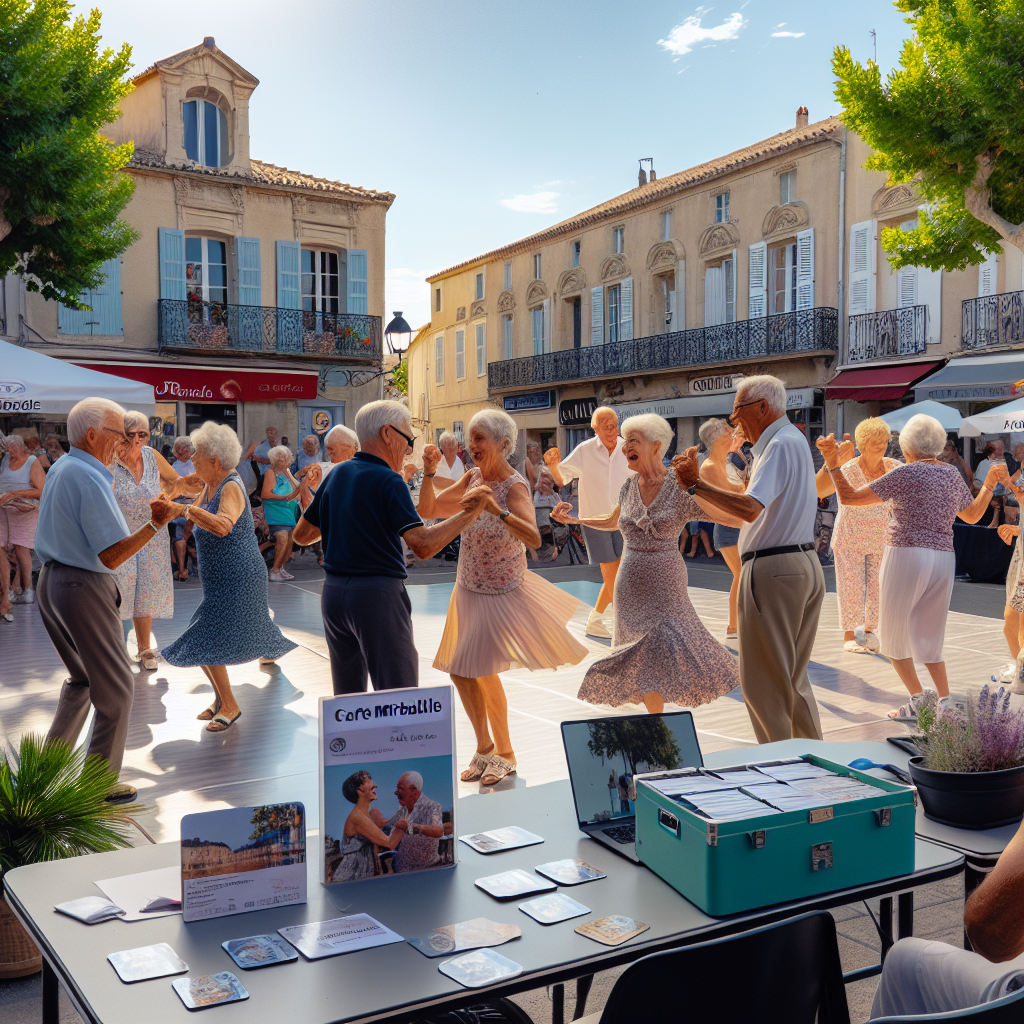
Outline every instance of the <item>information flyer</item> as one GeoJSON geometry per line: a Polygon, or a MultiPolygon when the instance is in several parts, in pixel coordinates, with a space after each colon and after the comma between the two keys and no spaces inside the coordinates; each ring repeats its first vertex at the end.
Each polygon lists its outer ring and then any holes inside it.
{"type": "Polygon", "coordinates": [[[304,807],[300,802],[240,808],[232,808],[187,815],[181,821],[182,910],[184,921],[189,922],[306,902],[306,847],[304,807]]]}
{"type": "Polygon", "coordinates": [[[329,884],[452,866],[456,859],[454,832],[455,781],[453,689],[449,686],[386,690],[320,699],[320,817],[323,840],[320,880],[329,884]]]}

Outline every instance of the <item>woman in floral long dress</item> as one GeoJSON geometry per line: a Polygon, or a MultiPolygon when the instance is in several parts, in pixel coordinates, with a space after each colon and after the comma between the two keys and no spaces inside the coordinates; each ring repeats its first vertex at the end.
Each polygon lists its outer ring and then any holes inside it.
{"type": "Polygon", "coordinates": [[[580,602],[526,568],[526,547],[538,548],[541,542],[528,482],[508,465],[507,458],[515,449],[518,429],[510,416],[494,408],[476,413],[469,425],[469,450],[476,468],[436,495],[432,480],[440,453],[431,445],[424,450],[424,478],[418,510],[424,518],[461,512],[463,498],[484,488],[488,491],[484,512],[462,533],[456,582],[434,667],[450,674],[476,733],[477,749],[461,779],[491,786],[517,771],[508,725],[507,703],[499,674],[513,666],[535,670],[579,663],[588,652],[565,628],[580,602]]]}
{"type": "MultiPolygon", "coordinates": [[[[710,513],[678,486],[674,475],[666,470],[660,458],[673,437],[670,425],[663,418],[652,414],[630,417],[622,423],[623,451],[634,473],[620,491],[619,504],[607,518],[582,520],[587,527],[622,531],[624,548],[615,586],[612,653],[590,665],[578,694],[583,701],[614,706],[643,702],[649,711],[660,714],[666,701],[692,708],[710,702],[732,690],[739,683],[737,658],[715,640],[700,621],[687,594],[687,571],[678,549],[679,536],[686,522],[708,517],[710,513]]],[[[580,522],[565,502],[552,511],[552,518],[570,524],[580,522]]]]}

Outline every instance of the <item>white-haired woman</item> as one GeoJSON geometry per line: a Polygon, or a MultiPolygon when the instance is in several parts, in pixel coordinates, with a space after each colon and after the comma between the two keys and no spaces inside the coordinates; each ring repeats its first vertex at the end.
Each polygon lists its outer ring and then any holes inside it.
{"type": "Polygon", "coordinates": [[[571,515],[571,505],[562,502],[552,513],[552,518],[601,530],[621,530],[624,542],[622,558],[615,584],[614,607],[613,652],[590,666],[577,696],[586,702],[616,706],[643,702],[649,711],[660,714],[666,701],[692,707],[707,703],[731,691],[739,683],[737,659],[711,636],[699,619],[687,595],[687,570],[678,550],[678,539],[685,522],[709,514],[694,498],[680,488],[661,460],[673,437],[668,421],[652,413],[628,418],[622,423],[623,452],[634,473],[621,488],[618,504],[608,517],[581,520],[571,515]]]}
{"type": "MultiPolygon", "coordinates": [[[[174,556],[177,563],[176,579],[180,582],[187,582],[189,578],[187,562],[187,553],[188,541],[192,535],[193,527],[182,518],[173,521],[170,525],[174,556]]],[[[187,435],[176,437],[172,448],[173,460],[170,467],[180,476],[190,476],[196,472],[191,459],[193,451],[191,441],[187,435]]]]}
{"type": "MultiPolygon", "coordinates": [[[[155,449],[149,446],[150,430],[148,416],[138,411],[127,411],[124,416],[124,429],[128,442],[116,451],[114,469],[114,495],[131,532],[138,530],[151,519],[150,500],[161,493],[172,499],[180,495],[197,495],[203,484],[196,476],[180,476],[155,449]]],[[[173,618],[173,587],[169,536],[166,527],[161,527],[160,535],[117,567],[115,575],[121,599],[120,610],[122,622],[133,620],[140,666],[149,672],[158,668],[157,653],[152,634],[153,618],[173,618]]]]}
{"type": "MultiPolygon", "coordinates": [[[[833,528],[832,541],[841,628],[844,632],[844,649],[852,653],[871,653],[880,650],[876,631],[879,620],[880,568],[884,550],[888,515],[884,505],[848,507],[839,496],[839,511],[833,528]]],[[[872,417],[862,421],[855,427],[855,441],[861,455],[857,456],[847,434],[838,450],[842,473],[853,488],[864,487],[899,466],[900,462],[884,456],[891,438],[891,428],[882,418],[872,417]]],[[[823,466],[816,476],[817,496],[822,499],[836,492],[828,466],[823,466]]]]}
{"type": "Polygon", "coordinates": [[[509,732],[506,700],[499,674],[514,665],[534,670],[579,663],[588,652],[565,628],[580,602],[526,568],[526,547],[538,548],[540,541],[529,485],[506,461],[515,448],[518,428],[510,416],[495,408],[477,412],[469,423],[469,448],[476,467],[437,495],[432,482],[441,454],[430,444],[423,451],[424,477],[418,509],[423,516],[448,516],[462,511],[465,498],[487,489],[485,512],[463,531],[456,582],[434,667],[451,675],[476,733],[477,749],[461,779],[493,786],[517,770],[509,732]]]}
{"type": "Polygon", "coordinates": [[[184,633],[161,653],[169,664],[181,667],[201,666],[214,688],[216,701],[197,718],[208,722],[207,732],[219,732],[229,728],[241,714],[230,685],[227,667],[257,660],[272,662],[297,646],[285,638],[269,616],[267,575],[254,530],[252,515],[245,489],[235,469],[243,452],[235,432],[228,426],[207,422],[190,435],[194,449],[192,460],[205,488],[195,504],[177,507],[178,513],[195,525],[203,598],[184,633]]]}
{"type": "Polygon", "coordinates": [[[274,582],[282,582],[294,578],[284,567],[291,558],[293,545],[292,532],[298,520],[301,485],[292,474],[290,469],[293,459],[291,451],[282,444],[268,450],[269,468],[264,475],[260,497],[263,502],[264,519],[275,543],[274,559],[269,579],[274,582]]]}
{"type": "Polygon", "coordinates": [[[915,658],[924,663],[938,692],[940,709],[953,710],[942,652],[945,627],[954,578],[953,523],[957,517],[968,523],[978,522],[990,502],[995,485],[1009,482],[1009,473],[1003,461],[991,467],[978,496],[974,498],[957,469],[938,460],[946,440],[945,430],[936,419],[920,413],[910,419],[900,433],[900,445],[907,462],[866,485],[854,488],[839,467],[839,446],[832,434],[816,442],[844,506],[862,508],[885,503],[889,515],[880,570],[879,636],[881,653],[887,656],[911,695],[907,703],[887,713],[893,719],[915,718],[925,695],[914,665],[915,658]]]}
{"type": "Polygon", "coordinates": [[[11,613],[9,596],[10,580],[9,551],[13,554],[20,578],[21,590],[13,598],[16,603],[32,604],[35,600],[32,576],[32,551],[39,512],[39,502],[45,480],[44,468],[35,455],[30,454],[24,439],[15,433],[6,438],[6,451],[0,459],[0,577],[0,617],[9,623],[11,613]]]}
{"type": "MultiPolygon", "coordinates": [[[[744,493],[745,486],[736,466],[730,462],[729,456],[739,448],[743,439],[742,429],[732,428],[724,419],[712,418],[703,423],[699,430],[699,436],[708,453],[707,457],[700,467],[701,479],[725,491],[744,493]]],[[[741,563],[738,548],[739,528],[715,523],[713,529],[715,550],[721,553],[732,575],[728,608],[727,639],[737,638],[738,632],[738,591],[741,563]]]]}

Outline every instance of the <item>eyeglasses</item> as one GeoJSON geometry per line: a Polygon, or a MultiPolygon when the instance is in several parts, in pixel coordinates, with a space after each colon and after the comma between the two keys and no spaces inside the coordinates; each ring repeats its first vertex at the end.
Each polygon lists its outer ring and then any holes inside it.
{"type": "Polygon", "coordinates": [[[151,436],[149,431],[129,431],[124,435],[128,438],[148,438],[151,436]]]}
{"type": "Polygon", "coordinates": [[[758,399],[736,405],[731,413],[725,418],[728,425],[734,428],[739,425],[737,421],[734,418],[735,413],[738,409],[757,404],[765,400],[762,399],[758,399]]]}
{"type": "Polygon", "coordinates": [[[110,432],[122,440],[126,440],[127,437],[123,431],[105,426],[103,426],[99,429],[110,432]]]}
{"type": "Polygon", "coordinates": [[[406,440],[409,449],[412,450],[414,446],[416,435],[411,435],[406,434],[393,425],[389,424],[388,426],[406,440]]]}

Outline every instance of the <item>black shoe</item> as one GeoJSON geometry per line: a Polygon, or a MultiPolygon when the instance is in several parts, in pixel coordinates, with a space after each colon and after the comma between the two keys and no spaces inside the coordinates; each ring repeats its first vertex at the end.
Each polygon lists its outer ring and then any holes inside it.
{"type": "Polygon", "coordinates": [[[134,802],[137,798],[137,790],[133,787],[127,784],[118,784],[113,787],[105,798],[105,801],[114,804],[123,804],[134,802]]]}

